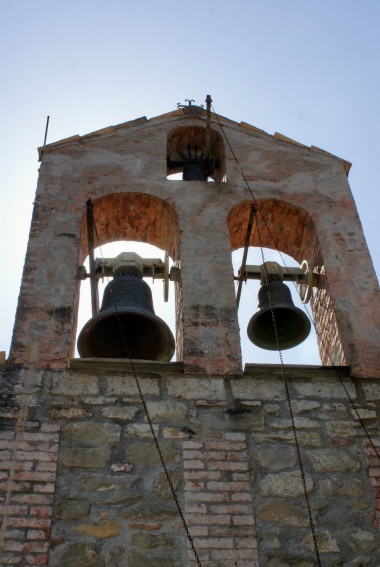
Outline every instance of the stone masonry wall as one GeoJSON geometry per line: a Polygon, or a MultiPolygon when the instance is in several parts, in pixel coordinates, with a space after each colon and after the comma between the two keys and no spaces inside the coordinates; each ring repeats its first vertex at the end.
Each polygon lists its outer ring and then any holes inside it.
{"type": "MultiPolygon", "coordinates": [[[[52,567],[192,567],[196,564],[155,448],[129,363],[75,361],[68,372],[44,371],[41,375],[41,384],[30,405],[23,432],[14,433],[21,391],[15,389],[13,411],[2,411],[1,510],[3,516],[0,565],[48,565],[52,567]]],[[[277,366],[247,365],[244,377],[183,376],[181,363],[136,363],[137,374],[169,473],[203,567],[313,567],[316,562],[281,371],[277,366]]],[[[380,463],[333,368],[285,367],[321,560],[323,566],[376,567],[380,563],[379,501],[380,463]]],[[[377,381],[350,380],[344,368],[339,373],[376,447],[380,446],[379,423],[380,387],[377,381]]]]}

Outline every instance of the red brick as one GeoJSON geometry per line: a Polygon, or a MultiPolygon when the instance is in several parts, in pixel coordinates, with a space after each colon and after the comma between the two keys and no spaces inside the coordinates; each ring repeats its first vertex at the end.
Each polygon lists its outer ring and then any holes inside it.
{"type": "Polygon", "coordinates": [[[22,472],[14,473],[11,479],[18,481],[29,481],[48,482],[55,481],[56,476],[55,473],[36,471],[29,471],[27,472],[22,472]]]}
{"type": "Polygon", "coordinates": [[[208,537],[206,538],[194,538],[194,545],[196,549],[229,549],[233,548],[233,538],[216,538],[208,537]]]}
{"type": "Polygon", "coordinates": [[[28,507],[27,506],[17,505],[5,504],[1,504],[0,507],[0,514],[4,514],[18,516],[22,516],[26,515],[28,511],[28,507]]]}
{"type": "Polygon", "coordinates": [[[372,466],[369,470],[369,476],[374,476],[376,478],[380,478],[380,467],[378,468],[372,468],[372,466]]]}
{"type": "Polygon", "coordinates": [[[220,493],[198,492],[185,492],[185,497],[186,501],[205,502],[228,502],[230,497],[228,493],[220,493]]]}
{"type": "Polygon", "coordinates": [[[189,524],[212,526],[213,525],[231,525],[231,519],[229,515],[211,515],[209,514],[205,515],[187,514],[186,519],[189,524]]]}
{"type": "Polygon", "coordinates": [[[189,527],[189,531],[192,537],[201,536],[208,536],[209,534],[209,530],[207,526],[198,526],[194,525],[189,527]]]}
{"type": "Polygon", "coordinates": [[[240,526],[250,526],[255,524],[254,518],[253,515],[244,515],[240,516],[234,516],[232,517],[232,521],[233,525],[240,526]]]}
{"type": "Polygon", "coordinates": [[[230,505],[210,505],[210,512],[217,514],[228,514],[232,515],[247,514],[252,514],[253,512],[251,505],[244,505],[240,504],[230,505]]]}
{"type": "Polygon", "coordinates": [[[207,442],[207,448],[208,450],[213,449],[225,451],[240,451],[246,449],[246,444],[244,443],[239,442],[231,443],[233,442],[217,441],[211,441],[207,442]]]}
{"type": "Polygon", "coordinates": [[[41,530],[28,530],[27,533],[27,539],[30,540],[44,540],[48,539],[50,532],[50,530],[45,530],[47,531],[41,530]]]}
{"type": "Polygon", "coordinates": [[[202,443],[193,441],[185,440],[183,443],[183,448],[184,450],[193,449],[200,449],[204,447],[202,443]]]}
{"type": "Polygon", "coordinates": [[[32,452],[24,451],[17,451],[15,457],[18,460],[24,460],[26,461],[31,460],[44,461],[55,462],[57,458],[56,454],[54,453],[49,453],[41,451],[30,451],[32,452]]]}
{"type": "Polygon", "coordinates": [[[205,464],[203,461],[197,460],[191,460],[187,461],[184,461],[184,469],[193,469],[198,470],[203,469],[205,468],[205,464]]]}
{"type": "Polygon", "coordinates": [[[231,494],[231,501],[234,502],[252,502],[252,497],[251,493],[237,493],[235,494],[231,494]]]}
{"type": "Polygon", "coordinates": [[[23,557],[24,556],[13,553],[4,553],[6,554],[2,554],[2,559],[4,562],[3,564],[8,566],[13,565],[19,565],[23,564],[23,557]]]}
{"type": "Polygon", "coordinates": [[[46,483],[44,484],[35,484],[33,487],[34,492],[47,493],[54,493],[55,489],[55,484],[53,483],[46,483]]]}
{"type": "Polygon", "coordinates": [[[11,494],[11,501],[13,502],[22,503],[39,505],[46,505],[51,504],[53,499],[53,495],[37,494],[11,494]]]}
{"type": "Polygon", "coordinates": [[[219,480],[222,474],[218,471],[184,471],[184,476],[185,480],[219,480]]]}
{"type": "Polygon", "coordinates": [[[27,552],[34,553],[32,552],[39,553],[46,553],[48,550],[49,545],[48,542],[31,541],[24,544],[24,551],[27,552]]]}
{"type": "Polygon", "coordinates": [[[4,450],[0,451],[0,463],[4,461],[10,461],[11,459],[11,452],[8,450],[4,450]]]}
{"type": "Polygon", "coordinates": [[[44,517],[48,517],[52,516],[52,507],[46,506],[32,506],[30,509],[30,514],[31,516],[44,517]]]}
{"type": "Polygon", "coordinates": [[[212,491],[226,491],[235,492],[242,491],[246,492],[250,490],[250,486],[248,482],[228,481],[211,481],[207,483],[207,488],[212,491]]]}
{"type": "Polygon", "coordinates": [[[241,441],[245,442],[246,438],[246,434],[245,433],[235,432],[226,432],[225,437],[226,440],[229,441],[241,441]]]}
{"type": "Polygon", "coordinates": [[[60,425],[58,424],[51,424],[43,423],[42,425],[41,423],[40,431],[49,433],[52,432],[52,433],[61,431],[60,430],[60,425]]]}
{"type": "Polygon", "coordinates": [[[48,555],[46,554],[38,554],[34,555],[27,555],[25,556],[25,560],[27,565],[48,565],[48,555]]]}
{"type": "Polygon", "coordinates": [[[187,504],[186,507],[186,512],[188,513],[199,514],[203,514],[207,513],[207,508],[206,504],[202,503],[197,503],[199,504],[187,504]]]}
{"type": "Polygon", "coordinates": [[[1,431],[0,434],[0,439],[3,440],[11,440],[15,438],[15,433],[12,431],[1,431]]]}
{"type": "MultiPolygon", "coordinates": [[[[28,492],[30,489],[30,483],[24,482],[12,482],[11,480],[12,484],[12,492],[28,492]]],[[[6,483],[1,483],[0,486],[0,491],[7,492],[8,488],[9,490],[9,485],[6,483]]]]}
{"type": "Polygon", "coordinates": [[[36,468],[37,471],[41,471],[56,472],[57,468],[57,462],[38,462],[35,468],[36,468]]]}
{"type": "Polygon", "coordinates": [[[233,462],[226,461],[222,462],[209,462],[208,465],[208,469],[211,470],[235,471],[244,471],[248,470],[248,462],[233,462]]]}
{"type": "Polygon", "coordinates": [[[248,460],[248,456],[246,451],[237,451],[235,452],[227,452],[226,457],[228,460],[235,461],[246,461],[248,460]]]}
{"type": "Polygon", "coordinates": [[[257,549],[257,541],[256,537],[246,537],[242,538],[234,538],[235,546],[236,549],[248,549],[252,550],[253,549],[257,549]]]}
{"type": "Polygon", "coordinates": [[[8,517],[8,526],[16,528],[26,528],[45,529],[49,529],[51,525],[51,520],[44,518],[30,518],[12,517],[8,517]]]}
{"type": "Polygon", "coordinates": [[[56,444],[59,442],[59,434],[51,434],[32,432],[34,433],[23,432],[18,435],[18,439],[21,441],[26,441],[43,443],[56,444]]]}

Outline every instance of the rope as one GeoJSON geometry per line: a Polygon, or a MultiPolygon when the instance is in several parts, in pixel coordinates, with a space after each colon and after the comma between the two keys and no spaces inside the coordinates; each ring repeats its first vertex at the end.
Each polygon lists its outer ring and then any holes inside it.
{"type": "MultiPolygon", "coordinates": [[[[304,493],[310,528],[312,536],[318,567],[321,567],[321,562],[314,524],[307,487],[305,474],[303,464],[293,412],[290,395],[280,343],[276,319],[273,305],[269,289],[269,282],[260,232],[258,223],[256,218],[256,224],[260,245],[261,256],[264,269],[265,283],[268,295],[276,342],[280,360],[281,366],[282,377],[284,385],[289,413],[291,421],[297,456],[304,493]]],[[[237,157],[219,120],[218,116],[213,108],[214,113],[221,130],[235,161],[239,169],[248,191],[252,199],[251,214],[253,210],[258,211],[263,219],[263,216],[258,206],[257,201],[245,175],[240,165],[237,157]]],[[[246,237],[242,266],[246,260],[249,243],[246,237]]],[[[250,234],[249,222],[248,221],[247,234],[250,234]]],[[[268,223],[264,220],[265,225],[268,223]]]]}
{"type": "Polygon", "coordinates": [[[174,487],[161,450],[157,436],[154,430],[147,406],[136,371],[134,363],[132,359],[129,347],[121,321],[119,312],[116,305],[115,299],[113,297],[113,303],[119,326],[127,357],[131,366],[134,378],[144,410],[159,458],[174,500],[182,523],[188,539],[196,560],[199,567],[202,567],[200,560],[195,547],[194,542],[188,527],[174,487]]]}
{"type": "MultiPolygon", "coordinates": [[[[303,306],[308,316],[323,347],[324,352],[329,359],[332,365],[344,391],[369,442],[377,457],[380,458],[380,452],[375,445],[365,424],[360,415],[356,406],[334,362],[332,355],[315,324],[315,323],[306,305],[303,306]]],[[[256,211],[260,216],[267,231],[282,261],[284,267],[289,274],[289,269],[281,252],[278,246],[278,244],[265,218],[249,185],[245,175],[239,163],[236,155],[229,141],[217,114],[215,112],[214,107],[212,107],[214,113],[217,121],[220,127],[224,137],[237,164],[244,180],[248,190],[256,207],[256,211]]],[[[297,290],[297,286],[294,281],[293,284],[297,290]]]]}
{"type": "Polygon", "coordinates": [[[272,319],[275,337],[281,365],[281,370],[286,396],[289,413],[291,421],[297,456],[304,493],[310,528],[317,560],[317,565],[321,567],[321,562],[312,513],[307,487],[305,474],[298,438],[294,417],[286,373],[280,343],[275,313],[269,289],[269,282],[260,233],[258,225],[257,227],[260,244],[260,248],[264,270],[265,282],[268,298],[270,305],[272,319]]]}
{"type": "MultiPolygon", "coordinates": [[[[163,469],[175,503],[178,512],[188,540],[196,560],[198,567],[202,567],[200,560],[187,524],[180,504],[162,453],[156,433],[155,433],[148,409],[136,371],[135,365],[131,357],[130,349],[128,343],[121,321],[120,315],[114,297],[113,300],[113,304],[127,357],[131,366],[132,371],[139,394],[149,426],[152,437],[163,469]]],[[[99,243],[99,238],[95,222],[94,223],[94,229],[96,237],[99,243]]],[[[103,260],[103,256],[100,248],[101,255],[103,260]]]]}

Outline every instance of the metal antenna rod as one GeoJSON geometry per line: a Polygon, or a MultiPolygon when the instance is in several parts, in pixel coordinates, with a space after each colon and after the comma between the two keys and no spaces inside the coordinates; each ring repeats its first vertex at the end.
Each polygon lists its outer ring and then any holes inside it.
{"type": "Polygon", "coordinates": [[[207,164],[210,158],[211,146],[211,106],[212,100],[210,95],[207,95],[206,99],[207,111],[206,132],[205,153],[205,160],[207,164]]]}
{"type": "Polygon", "coordinates": [[[46,144],[47,136],[48,131],[49,123],[50,116],[47,116],[46,126],[45,131],[44,141],[43,146],[47,145],[46,144]]]}

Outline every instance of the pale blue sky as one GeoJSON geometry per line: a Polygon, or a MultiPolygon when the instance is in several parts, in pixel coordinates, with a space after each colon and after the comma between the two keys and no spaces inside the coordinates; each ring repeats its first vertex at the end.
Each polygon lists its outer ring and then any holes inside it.
{"type": "MultiPolygon", "coordinates": [[[[248,122],[272,134],[277,131],[308,145],[318,146],[353,163],[349,179],[376,269],[380,272],[380,259],[378,230],[380,203],[377,168],[380,126],[379,111],[380,76],[379,69],[380,2],[376,0],[321,0],[314,2],[295,0],[255,0],[174,2],[170,0],[106,0],[67,0],[63,3],[52,0],[0,0],[1,88],[1,154],[0,171],[2,202],[0,239],[3,273],[0,284],[1,298],[0,349],[8,352],[37,178],[37,146],[42,145],[46,116],[51,116],[48,143],[79,133],[83,134],[144,115],[149,118],[175,109],[178,102],[190,97],[202,104],[207,93],[212,95],[216,112],[234,120],[248,122]]],[[[252,314],[257,305],[253,296],[252,314]]]]}

